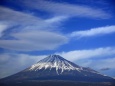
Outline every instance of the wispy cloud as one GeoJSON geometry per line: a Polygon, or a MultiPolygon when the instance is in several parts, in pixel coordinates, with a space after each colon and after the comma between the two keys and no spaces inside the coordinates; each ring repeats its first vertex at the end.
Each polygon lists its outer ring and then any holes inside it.
{"type": "Polygon", "coordinates": [[[105,47],[101,48],[92,49],[84,50],[77,50],[65,52],[60,53],[56,53],[58,54],[64,57],[64,58],[69,60],[81,66],[85,67],[89,67],[98,71],[103,74],[105,74],[109,76],[115,76],[115,65],[113,65],[115,62],[115,56],[114,58],[115,54],[115,47],[105,47]],[[103,68],[107,68],[111,69],[107,71],[102,71],[99,69],[103,69],[103,68]]]}
{"type": "Polygon", "coordinates": [[[19,32],[11,35],[15,38],[17,39],[15,40],[0,40],[0,47],[13,50],[26,51],[32,51],[39,50],[37,51],[42,50],[50,50],[54,49],[63,44],[67,42],[67,38],[64,36],[53,32],[43,31],[33,31],[29,32],[25,31],[26,32],[19,32]]]}
{"type": "Polygon", "coordinates": [[[40,18],[32,16],[32,15],[21,12],[17,11],[14,10],[6,7],[0,7],[0,19],[1,21],[14,22],[20,24],[31,24],[33,22],[37,23],[35,22],[39,23],[37,22],[41,22],[44,21],[40,18]],[[33,21],[30,21],[31,20],[33,21]]]}
{"type": "Polygon", "coordinates": [[[8,25],[4,24],[5,23],[0,23],[0,38],[2,36],[4,31],[8,28],[8,25]]]}
{"type": "Polygon", "coordinates": [[[56,16],[52,18],[47,19],[43,19],[36,17],[32,15],[17,11],[8,8],[2,7],[0,7],[1,14],[0,15],[1,22],[6,22],[6,25],[0,23],[1,29],[0,31],[1,37],[5,30],[6,32],[10,34],[6,34],[4,35],[9,36],[17,40],[6,39],[8,40],[4,39],[0,40],[0,47],[2,48],[16,50],[24,51],[41,50],[52,50],[63,44],[67,42],[68,40],[64,35],[59,33],[60,32],[56,32],[56,29],[61,21],[64,20],[65,17],[60,16],[56,16]],[[12,28],[9,28],[8,25],[12,26],[12,28]],[[58,25],[55,24],[59,23],[58,24],[58,25]],[[10,30],[10,31],[6,31],[8,30],[10,30]],[[16,26],[18,27],[15,27],[16,26]]]}
{"type": "Polygon", "coordinates": [[[115,55],[115,47],[103,47],[105,48],[100,48],[85,50],[76,50],[67,52],[57,53],[64,57],[66,57],[66,59],[73,61],[79,60],[82,59],[97,58],[107,57],[108,56],[115,55]]]}
{"type": "Polygon", "coordinates": [[[59,20],[61,22],[69,18],[66,16],[58,16],[48,19],[44,20],[49,23],[59,23],[59,20]]]}
{"type": "MultiPolygon", "coordinates": [[[[0,40],[0,47],[2,48],[16,50],[24,51],[41,50],[51,50],[56,48],[61,45],[65,43],[67,43],[68,40],[67,37],[62,34],[56,32],[56,28],[59,28],[61,22],[67,19],[72,16],[93,17],[97,17],[99,18],[106,15],[106,17],[109,15],[100,10],[95,10],[89,7],[80,6],[68,4],[51,2],[42,0],[34,2],[30,0],[28,1],[24,0],[26,1],[20,2],[25,5],[23,6],[32,7],[41,10],[47,11],[49,12],[53,12],[53,16],[55,16],[48,19],[44,19],[31,15],[33,14],[29,14],[22,12],[16,11],[9,8],[4,7],[0,7],[0,12],[1,10],[0,17],[1,22],[6,22],[6,23],[5,27],[2,23],[1,28],[1,32],[0,30],[1,37],[4,33],[4,31],[10,30],[6,36],[9,36],[15,39],[17,39],[16,40],[4,39],[0,40]],[[6,27],[10,24],[12,28],[6,27]],[[101,13],[101,16],[96,16],[97,14],[100,15],[101,13]],[[37,2],[37,4],[39,3],[41,5],[36,5],[37,2]],[[69,10],[64,10],[67,9],[69,10]],[[50,40],[45,40],[48,39],[50,40]],[[31,31],[31,35],[30,33],[31,31]],[[92,12],[93,11],[95,12],[92,12]],[[89,13],[90,12],[92,13],[89,13]],[[44,34],[46,35],[43,35],[44,34]]],[[[76,34],[76,32],[74,32],[70,35],[76,34]]],[[[81,32],[80,33],[81,35],[81,32]]]]}
{"type": "MultiPolygon", "coordinates": [[[[81,65],[86,67],[90,67],[96,69],[100,71],[104,70],[115,69],[115,65],[113,65],[115,62],[115,57],[111,57],[113,58],[105,58],[94,60],[96,59],[87,59],[89,58],[86,59],[78,60],[75,62],[81,65]],[[101,69],[103,70],[100,70],[101,69]]],[[[109,57],[109,56],[108,55],[108,57],[109,57]]]]}
{"type": "MultiPolygon", "coordinates": [[[[38,10],[46,11],[53,14],[54,15],[69,16],[74,17],[72,16],[80,17],[84,17],[95,18],[99,18],[106,19],[111,17],[112,16],[99,8],[94,8],[87,6],[74,4],[73,6],[73,4],[61,3],[54,2],[50,1],[40,0],[23,0],[25,1],[20,2],[22,1],[18,2],[24,6],[24,7],[38,10]]],[[[14,4],[14,1],[13,2],[14,4]]]]}
{"type": "MultiPolygon", "coordinates": [[[[113,65],[115,62],[115,57],[113,57],[111,58],[96,59],[85,59],[77,60],[76,63],[80,65],[85,67],[89,67],[98,71],[101,73],[112,77],[115,76],[115,72],[114,74],[115,70],[115,65],[113,65]],[[106,71],[101,71],[104,70],[106,71]],[[100,70],[101,69],[103,70],[100,70]]],[[[109,56],[108,55],[108,57],[109,57],[109,56]]]]}
{"type": "MultiPolygon", "coordinates": [[[[52,26],[53,20],[52,23],[46,22],[47,18],[46,20],[39,18],[41,17],[36,17],[30,14],[24,13],[25,12],[16,11],[12,9],[4,7],[0,7],[0,13],[1,11],[0,16],[0,21],[2,22],[6,22],[6,23],[11,25],[14,26],[18,25],[18,30],[20,26],[21,31],[23,27],[24,30],[25,28],[28,29],[37,29],[35,30],[39,29],[37,30],[42,29],[43,31],[43,29],[47,30],[45,29],[49,30],[53,28],[54,30],[54,28],[53,24],[52,26]]],[[[58,23],[58,20],[57,21],[58,23]]]]}
{"type": "Polygon", "coordinates": [[[112,26],[106,26],[102,27],[94,28],[88,30],[80,31],[75,31],[70,34],[71,37],[85,37],[96,36],[108,34],[115,33],[115,25],[110,25],[112,26]]]}
{"type": "Polygon", "coordinates": [[[42,59],[47,56],[44,55],[40,56],[35,56],[24,54],[18,54],[4,53],[5,54],[0,54],[0,78],[2,78],[13,74],[25,69],[26,68],[30,66],[35,63],[41,59],[42,59]]]}
{"type": "Polygon", "coordinates": [[[103,68],[99,69],[102,71],[106,71],[111,69],[109,68],[105,67],[107,68],[103,68]]]}

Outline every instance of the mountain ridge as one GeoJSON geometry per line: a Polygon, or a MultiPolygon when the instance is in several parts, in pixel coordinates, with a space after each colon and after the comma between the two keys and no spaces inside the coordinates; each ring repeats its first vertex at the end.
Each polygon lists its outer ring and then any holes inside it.
{"type": "Polygon", "coordinates": [[[58,55],[51,55],[43,59],[22,71],[11,76],[5,78],[0,81],[5,82],[17,82],[21,81],[19,82],[26,81],[37,81],[35,80],[40,81],[44,80],[46,81],[50,80],[53,81],[55,80],[60,81],[58,80],[67,81],[84,82],[113,82],[111,83],[115,82],[115,79],[114,79],[111,77],[101,74],[98,72],[90,68],[82,67],[74,63],[69,61],[58,55]]]}
{"type": "Polygon", "coordinates": [[[46,68],[44,69],[50,68],[51,71],[51,68],[56,68],[57,75],[58,73],[59,75],[58,70],[59,69],[61,69],[61,73],[63,73],[64,70],[70,70],[68,71],[73,70],[77,70],[78,71],[82,70],[82,67],[79,66],[65,59],[58,55],[51,55],[41,60],[35,64],[30,67],[29,70],[32,71],[36,71],[42,68],[46,68]]]}

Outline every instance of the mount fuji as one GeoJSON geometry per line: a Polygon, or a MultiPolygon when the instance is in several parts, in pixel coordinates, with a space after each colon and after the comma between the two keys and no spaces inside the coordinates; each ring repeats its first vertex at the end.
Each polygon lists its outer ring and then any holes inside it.
{"type": "MultiPolygon", "coordinates": [[[[41,60],[35,64],[30,67],[26,68],[26,69],[20,72],[5,78],[1,79],[0,82],[3,83],[11,83],[18,82],[16,83],[20,82],[35,81],[64,81],[81,82],[86,82],[90,83],[91,82],[98,83],[102,82],[100,83],[114,83],[115,81],[115,79],[114,79],[111,77],[101,74],[98,72],[90,68],[84,67],[82,67],[71,62],[58,55],[51,55],[41,60]]],[[[4,86],[8,86],[10,85],[6,85],[4,86]]]]}

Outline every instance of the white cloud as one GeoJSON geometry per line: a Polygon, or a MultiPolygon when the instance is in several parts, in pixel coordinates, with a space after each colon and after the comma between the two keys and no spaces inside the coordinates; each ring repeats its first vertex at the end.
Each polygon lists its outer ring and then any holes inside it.
{"type": "Polygon", "coordinates": [[[91,7],[79,5],[63,3],[58,3],[49,1],[41,0],[33,0],[35,1],[31,0],[26,0],[20,3],[22,4],[22,5],[26,7],[40,10],[50,12],[48,13],[52,13],[56,15],[70,16],[72,17],[74,16],[79,17],[83,17],[98,18],[110,18],[111,16],[111,15],[107,13],[100,9],[96,9],[91,7]]]}
{"type": "MultiPolygon", "coordinates": [[[[90,67],[98,70],[101,71],[100,69],[108,68],[111,69],[115,69],[115,65],[113,65],[115,62],[115,57],[113,58],[114,57],[108,58],[101,58],[100,56],[100,59],[89,59],[91,58],[79,59],[75,61],[75,62],[80,65],[86,67],[90,67]]],[[[109,57],[108,54],[107,57],[109,57]]]]}
{"type": "MultiPolygon", "coordinates": [[[[48,22],[45,21],[47,20],[51,20],[49,19],[44,20],[46,19],[42,19],[38,17],[36,17],[30,14],[25,13],[18,11],[16,11],[12,9],[4,7],[0,7],[0,22],[5,22],[10,25],[14,26],[18,25],[19,26],[15,28],[19,30],[25,29],[29,30],[27,29],[43,30],[51,30],[55,28],[56,26],[55,24],[55,26],[52,24],[53,23],[55,22],[55,21],[51,23],[51,22],[46,21],[48,22]]],[[[58,16],[55,16],[55,19],[57,17],[58,18],[58,16]]],[[[62,19],[59,19],[59,23],[60,21],[62,19]]],[[[58,19],[57,20],[56,22],[58,22],[58,19]]]]}
{"type": "Polygon", "coordinates": [[[59,27],[61,23],[59,23],[63,21],[68,18],[65,16],[55,16],[50,18],[44,19],[35,16],[30,13],[26,13],[19,11],[14,10],[6,7],[1,7],[0,5],[0,21],[2,25],[4,21],[6,24],[7,25],[9,25],[15,28],[13,28],[13,30],[18,31],[23,30],[21,29],[26,30],[44,30],[42,31],[46,30],[49,31],[53,31],[57,29],[57,27],[59,27]],[[17,26],[19,27],[14,27],[16,26],[17,26]]]}
{"type": "Polygon", "coordinates": [[[0,22],[0,37],[2,37],[3,33],[9,26],[10,25],[5,24],[0,22]]]}
{"type": "Polygon", "coordinates": [[[32,22],[37,23],[35,22],[39,23],[37,22],[42,22],[42,19],[37,17],[32,16],[32,15],[21,12],[17,11],[11,9],[6,7],[1,7],[0,5],[0,19],[1,21],[14,22],[18,22],[19,25],[19,23],[24,24],[31,24],[32,22]],[[31,20],[31,21],[30,22],[30,20],[31,20]]]}
{"type": "Polygon", "coordinates": [[[76,61],[82,59],[96,58],[107,57],[108,56],[115,55],[115,48],[113,47],[107,47],[103,48],[99,48],[86,50],[76,50],[67,52],[57,53],[58,54],[59,54],[67,59],[71,61],[76,61]]]}
{"type": "Polygon", "coordinates": [[[62,34],[56,32],[56,29],[61,21],[65,20],[65,17],[60,16],[56,16],[50,19],[43,19],[36,17],[32,15],[17,11],[8,8],[2,7],[0,7],[1,15],[0,13],[0,18],[1,22],[6,22],[6,24],[4,27],[3,23],[1,26],[1,37],[2,35],[4,30],[10,29],[10,31],[6,31],[9,33],[4,35],[12,37],[11,36],[17,40],[12,40],[8,39],[6,40],[4,39],[0,40],[0,47],[2,48],[16,50],[24,51],[41,50],[52,50],[63,44],[67,42],[68,39],[62,34]],[[8,25],[12,26],[12,28],[6,27],[5,26],[9,26],[8,25]],[[55,24],[59,23],[58,24],[58,25],[55,24]]]}
{"type": "Polygon", "coordinates": [[[106,34],[115,33],[115,25],[110,25],[112,26],[107,26],[103,27],[93,28],[89,30],[79,31],[75,31],[70,34],[71,37],[86,37],[95,36],[102,35],[106,34]]]}
{"type": "Polygon", "coordinates": [[[8,49],[16,50],[25,51],[41,50],[50,50],[54,49],[63,44],[67,42],[67,38],[64,36],[63,35],[52,32],[44,31],[30,31],[32,32],[28,31],[29,32],[25,31],[24,32],[20,32],[12,34],[13,37],[17,39],[15,40],[0,40],[0,47],[8,49]]]}
{"type": "Polygon", "coordinates": [[[45,55],[39,56],[35,56],[24,54],[15,54],[3,53],[5,54],[0,54],[0,78],[2,78],[13,74],[25,69],[26,68],[27,68],[33,64],[39,61],[39,60],[45,58],[43,57],[47,57],[45,55]]]}
{"type": "Polygon", "coordinates": [[[86,58],[86,59],[77,60],[76,63],[80,65],[85,67],[89,67],[95,70],[96,70],[102,74],[103,74],[113,77],[115,76],[115,64],[114,66],[115,62],[115,56],[114,58],[112,57],[111,59],[108,55],[109,58],[97,59],[90,59],[86,58]],[[105,69],[106,68],[110,69],[105,71],[99,70],[101,69],[105,69]]]}
{"type": "Polygon", "coordinates": [[[45,21],[49,23],[59,23],[60,20],[60,22],[68,18],[67,16],[57,16],[55,17],[54,17],[50,19],[46,19],[45,21]]]}
{"type": "Polygon", "coordinates": [[[98,62],[94,61],[92,61],[90,65],[94,65],[95,63],[95,68],[99,69],[104,68],[115,68],[115,65],[113,65],[115,62],[115,58],[108,58],[106,59],[98,60],[98,62]]]}

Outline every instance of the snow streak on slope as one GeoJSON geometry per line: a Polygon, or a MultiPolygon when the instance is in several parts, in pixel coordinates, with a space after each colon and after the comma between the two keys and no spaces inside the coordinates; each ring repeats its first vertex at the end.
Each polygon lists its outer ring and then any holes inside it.
{"type": "Polygon", "coordinates": [[[47,68],[50,72],[52,69],[56,69],[55,70],[58,75],[63,73],[67,71],[69,72],[70,71],[74,71],[75,73],[75,71],[85,75],[86,76],[88,75],[84,73],[87,73],[85,72],[92,74],[94,74],[103,75],[98,72],[94,70],[87,67],[82,67],[75,64],[69,61],[58,55],[51,55],[41,60],[37,63],[33,65],[29,68],[28,67],[28,71],[32,71],[47,70],[47,68]]]}
{"type": "Polygon", "coordinates": [[[69,70],[76,70],[80,72],[82,69],[83,68],[65,59],[58,55],[51,55],[47,57],[42,60],[41,60],[36,64],[32,65],[29,69],[31,71],[36,71],[42,69],[42,68],[47,69],[47,68],[51,70],[53,68],[55,68],[58,75],[59,73],[59,71],[60,69],[62,74],[65,70],[71,71],[69,70]]]}

